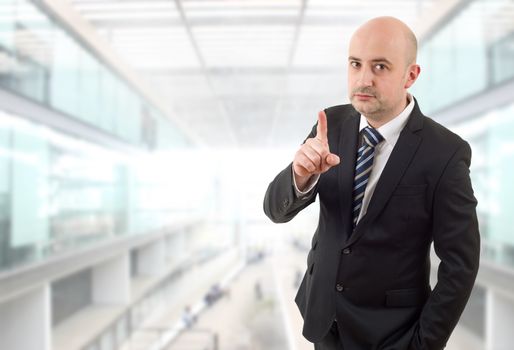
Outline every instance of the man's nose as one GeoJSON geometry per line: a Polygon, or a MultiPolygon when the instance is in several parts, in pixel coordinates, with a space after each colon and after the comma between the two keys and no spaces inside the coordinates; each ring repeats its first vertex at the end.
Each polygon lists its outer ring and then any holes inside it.
{"type": "Polygon", "coordinates": [[[373,75],[370,69],[363,67],[362,68],[359,73],[358,81],[359,85],[364,86],[372,86],[373,84],[373,75]]]}

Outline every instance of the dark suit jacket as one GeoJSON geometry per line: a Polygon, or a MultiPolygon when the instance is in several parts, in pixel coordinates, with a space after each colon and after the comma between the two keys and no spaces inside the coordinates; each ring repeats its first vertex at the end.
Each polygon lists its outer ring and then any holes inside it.
{"type": "MultiPolygon", "coordinates": [[[[312,342],[319,342],[325,335],[336,317],[345,350],[438,350],[443,348],[457,323],[472,290],[479,265],[480,239],[476,214],[476,203],[469,176],[471,152],[468,143],[455,134],[421,113],[417,103],[394,148],[380,177],[366,213],[353,232],[351,220],[353,176],[358,140],[359,113],[350,105],[340,105],[326,109],[330,152],[340,155],[341,163],[322,174],[312,194],[302,199],[295,195],[292,179],[292,164],[286,167],[269,185],[264,200],[264,212],[275,223],[287,222],[319,196],[320,211],[318,227],[314,234],[307,262],[307,269],[295,300],[304,319],[303,335],[312,342]],[[430,263],[430,247],[432,242],[440,261],[437,283],[432,291],[429,283],[430,263]]],[[[308,137],[314,137],[316,133],[315,125],[308,137]]]]}

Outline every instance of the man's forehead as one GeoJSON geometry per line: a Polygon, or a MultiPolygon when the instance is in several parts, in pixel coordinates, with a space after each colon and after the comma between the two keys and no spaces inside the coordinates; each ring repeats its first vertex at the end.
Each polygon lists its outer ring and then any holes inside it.
{"type": "Polygon", "coordinates": [[[401,59],[405,49],[404,42],[389,38],[384,40],[377,40],[369,39],[362,41],[353,41],[350,43],[348,53],[349,57],[353,57],[363,61],[382,61],[395,62],[401,59]]]}

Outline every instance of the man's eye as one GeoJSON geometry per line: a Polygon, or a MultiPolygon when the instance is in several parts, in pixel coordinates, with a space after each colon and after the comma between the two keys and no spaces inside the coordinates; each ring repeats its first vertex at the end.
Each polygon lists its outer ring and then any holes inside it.
{"type": "Polygon", "coordinates": [[[352,67],[357,68],[359,67],[360,63],[355,61],[353,61],[350,63],[352,67]]]}
{"type": "Polygon", "coordinates": [[[376,64],[375,67],[376,68],[379,70],[385,70],[386,68],[387,67],[383,64],[376,64]]]}

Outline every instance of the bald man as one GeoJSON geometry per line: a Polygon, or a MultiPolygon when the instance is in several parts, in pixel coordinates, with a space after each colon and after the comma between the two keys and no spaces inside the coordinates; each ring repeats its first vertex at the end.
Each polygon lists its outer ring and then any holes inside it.
{"type": "Polygon", "coordinates": [[[294,156],[293,161],[269,184],[264,201],[264,211],[273,222],[282,223],[290,220],[319,197],[320,216],[307,259],[307,269],[295,299],[304,320],[303,335],[314,344],[315,349],[374,350],[438,350],[444,348],[469,298],[479,266],[480,239],[476,214],[476,203],[469,176],[471,153],[468,143],[444,127],[422,114],[416,100],[407,90],[413,85],[421,71],[416,61],[417,42],[414,34],[403,22],[391,17],[379,17],[366,22],[352,36],[349,47],[348,68],[348,93],[351,104],[334,106],[319,112],[317,123],[294,156]],[[437,283],[430,287],[430,248],[433,241],[435,252],[440,259],[437,283]]]}

